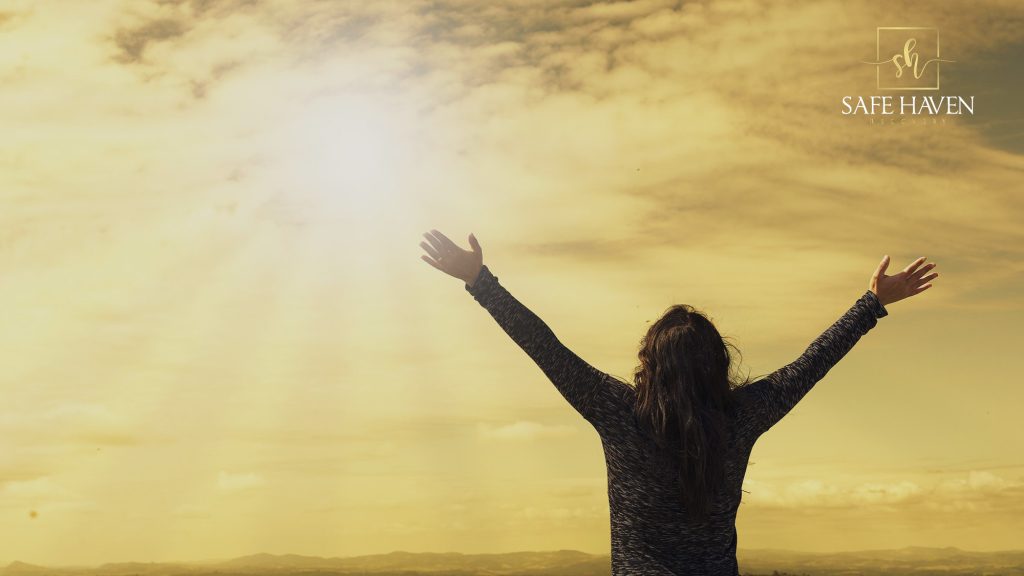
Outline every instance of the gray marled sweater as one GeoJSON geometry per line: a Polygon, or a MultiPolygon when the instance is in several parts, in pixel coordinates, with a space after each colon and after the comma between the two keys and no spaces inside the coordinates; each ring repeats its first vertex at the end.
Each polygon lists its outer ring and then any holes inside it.
{"type": "Polygon", "coordinates": [[[571,406],[596,428],[602,442],[606,461],[611,533],[612,575],[691,576],[735,576],[739,574],[736,556],[737,540],[735,518],[741,499],[741,487],[751,450],[757,438],[781,419],[887,312],[871,291],[866,292],[795,361],[734,391],[740,401],[732,423],[725,474],[726,480],[715,495],[711,519],[700,524],[691,523],[683,512],[677,478],[663,466],[655,466],[652,442],[641,430],[633,414],[635,388],[591,366],[566,347],[541,319],[513,297],[485,265],[473,285],[464,287],[490,313],[500,326],[537,364],[571,406]]]}

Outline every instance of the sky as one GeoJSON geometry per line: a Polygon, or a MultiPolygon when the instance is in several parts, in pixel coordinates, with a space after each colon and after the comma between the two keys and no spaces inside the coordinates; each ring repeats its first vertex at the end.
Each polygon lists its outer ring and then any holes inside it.
{"type": "Polygon", "coordinates": [[[598,2],[528,0],[360,2],[269,0],[9,0],[0,5],[0,489],[0,560],[54,565],[226,558],[260,552],[336,556],[404,551],[492,552],[566,549],[608,554],[610,540],[604,463],[599,438],[462,286],[420,260],[422,232],[436,228],[466,248],[472,231],[483,246],[485,264],[573,350],[602,371],[629,379],[645,325],[674,303],[688,303],[706,312],[743,353],[741,372],[762,376],[790,361],[862,295],[883,254],[897,271],[920,255],[938,263],[940,276],[925,294],[889,306],[889,314],[753,449],[737,523],[740,547],[827,551],[932,545],[991,551],[1019,547],[1024,530],[1024,462],[1018,417],[1024,393],[1014,373],[1024,315],[1024,116],[1019,107],[1024,61],[1024,4],[1012,1],[930,2],[737,0],[598,2]],[[941,95],[975,96],[975,114],[893,124],[842,114],[841,97],[880,94],[875,75],[876,27],[936,27],[941,33],[941,95]]]}

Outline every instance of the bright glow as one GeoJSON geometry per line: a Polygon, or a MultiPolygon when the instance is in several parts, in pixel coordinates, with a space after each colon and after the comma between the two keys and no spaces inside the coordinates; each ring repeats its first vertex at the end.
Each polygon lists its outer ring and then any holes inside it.
{"type": "Polygon", "coordinates": [[[341,95],[321,98],[298,111],[294,122],[288,126],[288,149],[286,153],[290,171],[315,205],[309,207],[319,212],[326,210],[334,215],[366,214],[388,205],[400,189],[410,167],[416,142],[417,127],[416,118],[404,103],[390,95],[341,95]]]}

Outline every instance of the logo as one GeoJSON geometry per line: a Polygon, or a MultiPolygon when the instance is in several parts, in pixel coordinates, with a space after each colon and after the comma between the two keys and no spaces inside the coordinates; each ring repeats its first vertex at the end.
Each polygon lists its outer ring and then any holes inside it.
{"type": "Polygon", "coordinates": [[[878,27],[876,31],[876,61],[864,63],[876,66],[876,88],[880,90],[940,90],[940,63],[956,61],[941,58],[940,49],[939,30],[935,28],[909,27],[878,27]]]}
{"type": "Polygon", "coordinates": [[[928,91],[932,92],[895,95],[889,94],[878,94],[866,96],[842,96],[842,116],[894,116],[888,123],[901,123],[904,116],[931,117],[933,123],[945,122],[947,116],[974,115],[975,96],[943,95],[936,94],[940,89],[940,67],[942,63],[953,63],[957,61],[941,57],[939,31],[935,28],[919,27],[877,27],[876,32],[876,60],[861,62],[875,67],[875,89],[881,91],[928,91]]]}

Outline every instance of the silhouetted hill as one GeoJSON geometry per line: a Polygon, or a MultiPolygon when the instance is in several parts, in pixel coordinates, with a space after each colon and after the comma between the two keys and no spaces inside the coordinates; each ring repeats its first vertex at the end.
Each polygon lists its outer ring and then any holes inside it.
{"type": "Polygon", "coordinates": [[[19,576],[38,575],[47,571],[47,568],[22,562],[14,561],[4,569],[4,576],[19,576]]]}
{"type": "MultiPolygon", "coordinates": [[[[257,554],[221,561],[178,563],[111,563],[88,568],[57,567],[51,568],[15,562],[0,570],[0,576],[320,576],[344,575],[407,576],[610,576],[610,559],[608,555],[594,555],[572,550],[486,554],[392,552],[387,554],[323,558],[317,556],[257,554]]],[[[1024,550],[989,552],[968,551],[955,548],[906,547],[898,549],[815,554],[811,553],[765,549],[741,550],[739,554],[741,572],[746,576],[781,574],[817,576],[1024,576],[1024,550]]]]}
{"type": "Polygon", "coordinates": [[[297,570],[344,573],[373,573],[413,571],[426,573],[477,574],[563,574],[569,576],[593,573],[594,568],[610,562],[608,556],[596,556],[577,551],[563,550],[548,552],[522,552],[498,554],[424,553],[413,553],[400,551],[384,554],[339,558],[324,558],[292,555],[280,556],[261,554],[239,558],[220,563],[218,567],[235,570],[254,571],[291,572],[297,570]]]}
{"type": "Polygon", "coordinates": [[[117,576],[150,575],[157,576],[171,573],[186,572],[190,569],[185,565],[176,563],[153,563],[131,562],[126,562],[122,563],[110,563],[104,564],[95,569],[93,573],[108,576],[117,576]]]}
{"type": "Polygon", "coordinates": [[[865,576],[893,576],[908,575],[919,576],[942,575],[988,575],[1015,576],[1024,575],[1024,550],[988,552],[965,551],[954,547],[938,548],[912,546],[899,549],[828,553],[817,554],[776,550],[751,550],[741,551],[739,556],[741,568],[744,573],[770,573],[775,570],[784,570],[791,573],[804,573],[816,576],[837,576],[841,574],[855,574],[865,576]]]}

